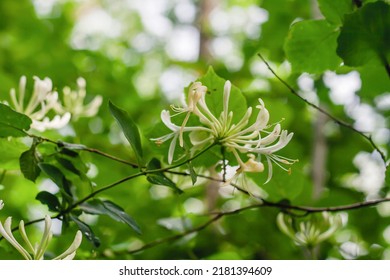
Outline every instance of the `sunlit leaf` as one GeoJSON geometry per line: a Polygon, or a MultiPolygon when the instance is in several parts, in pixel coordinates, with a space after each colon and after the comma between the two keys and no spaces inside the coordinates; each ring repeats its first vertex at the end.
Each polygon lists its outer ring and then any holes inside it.
{"type": "MultiPolygon", "coordinates": [[[[210,110],[214,115],[215,117],[219,118],[223,109],[223,99],[224,87],[226,80],[218,76],[215,72],[212,67],[209,67],[207,73],[198,80],[209,89],[206,95],[206,102],[210,110]]],[[[239,121],[245,113],[247,109],[247,105],[245,97],[241,93],[240,89],[233,85],[232,85],[229,102],[229,111],[233,111],[233,123],[239,121]]]]}
{"type": "Polygon", "coordinates": [[[30,118],[23,114],[17,112],[13,110],[8,106],[4,104],[0,103],[0,137],[7,137],[11,136],[16,137],[22,137],[27,135],[25,131],[29,129],[32,122],[30,118]]]}
{"type": "Polygon", "coordinates": [[[336,54],[337,42],[336,42],[339,32],[337,27],[328,23],[326,20],[305,20],[296,23],[292,26],[285,42],[285,49],[286,55],[292,66],[292,71],[297,72],[320,73],[326,70],[334,70],[340,65],[341,59],[336,54]]]}
{"type": "Polygon", "coordinates": [[[11,170],[15,170],[20,168],[19,159],[21,154],[26,150],[27,146],[15,138],[0,138],[0,154],[1,152],[0,161],[0,168],[3,169],[11,170]]]}
{"type": "Polygon", "coordinates": [[[352,12],[354,6],[353,1],[347,0],[318,0],[319,7],[322,13],[329,22],[334,24],[341,25],[345,14],[352,12]]]}

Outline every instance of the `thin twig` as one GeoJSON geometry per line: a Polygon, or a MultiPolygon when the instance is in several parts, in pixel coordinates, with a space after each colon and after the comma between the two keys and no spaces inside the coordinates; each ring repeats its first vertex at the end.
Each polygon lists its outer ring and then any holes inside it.
{"type": "Polygon", "coordinates": [[[199,226],[189,230],[183,232],[178,234],[155,240],[146,244],[139,248],[132,250],[128,250],[127,253],[133,254],[139,252],[155,247],[162,244],[175,241],[194,233],[199,232],[207,228],[207,227],[220,219],[225,216],[234,215],[250,209],[270,207],[274,208],[303,211],[307,213],[314,213],[327,211],[328,212],[337,212],[358,209],[373,206],[385,202],[389,202],[390,198],[386,198],[369,201],[356,203],[342,206],[328,207],[317,207],[297,206],[278,203],[274,203],[263,200],[262,199],[263,203],[255,204],[241,208],[231,211],[226,212],[212,213],[213,217],[204,223],[199,226]]]}
{"type": "MultiPolygon", "coordinates": [[[[78,150],[83,151],[84,151],[96,154],[124,164],[128,165],[135,168],[139,168],[140,167],[136,164],[122,159],[106,153],[97,149],[93,148],[90,148],[84,145],[80,145],[78,149],[78,150]]],[[[67,144],[61,141],[55,141],[44,137],[38,136],[32,134],[28,134],[29,137],[32,138],[36,139],[42,142],[46,142],[54,144],[58,146],[63,146],[67,144]]]]}
{"type": "Polygon", "coordinates": [[[331,119],[336,123],[349,129],[358,134],[367,140],[370,144],[380,155],[385,165],[386,165],[386,159],[385,155],[374,142],[372,139],[371,135],[367,135],[353,127],[352,125],[344,121],[337,118],[322,108],[318,106],[299,95],[297,91],[279,76],[272,68],[269,64],[259,52],[258,54],[259,58],[265,63],[267,67],[278,80],[287,88],[288,88],[291,93],[296,96],[303,101],[308,105],[317,110],[331,119]]]}

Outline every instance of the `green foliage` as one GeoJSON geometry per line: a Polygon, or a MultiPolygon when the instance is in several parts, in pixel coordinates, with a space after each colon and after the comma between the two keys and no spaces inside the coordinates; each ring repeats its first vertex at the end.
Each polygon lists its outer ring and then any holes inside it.
{"type": "Polygon", "coordinates": [[[121,222],[126,224],[139,234],[141,234],[141,230],[140,228],[133,218],[131,218],[128,214],[124,212],[123,208],[108,200],[103,201],[96,199],[83,203],[80,207],[82,211],[89,214],[98,215],[107,215],[114,220],[121,222]]]}
{"type": "Polygon", "coordinates": [[[73,215],[70,215],[71,220],[75,222],[75,223],[79,229],[87,239],[89,241],[93,244],[94,247],[99,247],[101,243],[100,240],[94,233],[90,226],[82,221],[80,219],[73,215]]]}
{"type": "Polygon", "coordinates": [[[161,171],[157,171],[156,173],[154,170],[161,170],[161,163],[158,159],[154,158],[153,157],[149,163],[148,163],[146,171],[154,171],[154,172],[153,172],[147,173],[147,180],[153,184],[155,184],[169,187],[175,190],[179,194],[183,192],[182,190],[177,187],[177,186],[172,180],[165,176],[165,174],[161,171]]]}
{"type": "Polygon", "coordinates": [[[294,72],[306,72],[318,74],[326,70],[333,70],[337,68],[341,62],[339,57],[335,53],[337,46],[337,42],[336,42],[339,32],[335,26],[330,24],[325,20],[308,20],[295,23],[292,27],[286,40],[285,45],[286,56],[291,63],[294,72]]]}
{"type": "Polygon", "coordinates": [[[8,136],[17,137],[21,137],[26,136],[26,131],[29,129],[32,122],[30,118],[23,114],[21,114],[13,110],[8,106],[4,104],[0,103],[0,116],[2,116],[0,120],[0,137],[10,137],[8,136]]]}
{"type": "MultiPolygon", "coordinates": [[[[212,67],[209,67],[208,71],[203,77],[199,78],[199,81],[208,88],[208,94],[206,100],[206,102],[209,108],[214,115],[214,116],[219,117],[223,109],[223,97],[224,87],[226,80],[222,78],[217,75],[212,67]]],[[[246,111],[247,107],[246,99],[245,98],[237,87],[233,85],[231,91],[229,103],[229,107],[233,114],[233,123],[238,122],[242,118],[246,111]]]]}
{"type": "MultiPolygon", "coordinates": [[[[55,2],[51,12],[44,14],[29,0],[0,1],[0,115],[0,197],[5,206],[0,212],[1,223],[8,216],[27,222],[32,213],[56,217],[62,221],[62,232],[51,241],[53,256],[70,243],[77,229],[81,229],[85,241],[77,251],[77,259],[306,259],[308,248],[300,248],[277,228],[276,218],[280,212],[309,220],[317,209],[342,210],[345,223],[334,235],[317,245],[310,257],[321,259],[388,259],[390,247],[386,238],[390,214],[385,204],[368,204],[373,197],[380,199],[387,197],[390,189],[389,148],[389,109],[386,102],[390,86],[389,71],[389,1],[266,0],[260,1],[246,0],[222,2],[210,16],[221,15],[233,18],[219,27],[216,20],[200,17],[209,14],[197,1],[188,1],[196,10],[196,18],[183,22],[174,5],[168,5],[159,16],[165,18],[174,31],[189,28],[200,33],[199,57],[181,60],[176,49],[182,42],[169,31],[157,34],[138,11],[123,7],[121,2],[101,1],[95,5],[121,24],[121,30],[114,36],[82,30],[83,7],[76,1],[55,2]],[[248,125],[256,119],[260,97],[271,115],[268,125],[258,137],[267,137],[277,122],[295,136],[277,155],[300,160],[291,166],[278,161],[286,171],[273,163],[273,178],[266,184],[269,168],[263,155],[264,172],[241,172],[237,158],[218,143],[194,150],[188,133],[184,133],[184,147],[177,142],[172,164],[167,159],[172,138],[162,143],[149,140],[173,133],[160,119],[161,109],[170,110],[171,121],[180,127],[188,113],[180,102],[179,93],[188,101],[189,82],[198,80],[207,86],[206,103],[216,118],[222,116],[225,81],[233,82],[228,109],[233,112],[232,124],[240,121],[249,106],[253,109],[248,125]],[[65,128],[37,131],[31,128],[34,114],[23,115],[13,110],[9,90],[16,87],[21,75],[51,78],[60,100],[66,98],[62,90],[66,85],[75,88],[76,77],[83,76],[87,82],[85,103],[99,95],[103,97],[103,105],[96,116],[71,121],[65,128]],[[350,98],[336,102],[339,92],[327,81],[329,69],[339,76],[356,72],[362,86],[350,98]],[[347,242],[360,245],[362,254],[346,253],[343,246],[347,242]],[[259,51],[275,72],[290,88],[277,79],[257,56],[259,51]],[[170,109],[170,103],[184,111],[170,109]],[[318,107],[329,115],[324,119],[318,107]],[[359,205],[353,212],[349,205],[359,205]]],[[[0,240],[0,259],[14,259],[18,257],[4,240],[0,240]]],[[[186,126],[203,126],[197,117],[191,115],[186,126]]],[[[28,104],[33,85],[28,81],[24,105],[28,104]]],[[[39,228],[31,227],[33,236],[42,236],[39,228]]],[[[249,153],[240,153],[244,162],[250,160],[249,153]]],[[[57,114],[53,111],[46,115],[51,120],[57,114]]],[[[324,224],[319,218],[318,229],[324,224]]]]}
{"type": "Polygon", "coordinates": [[[369,3],[353,13],[346,16],[338,40],[337,54],[342,57],[346,65],[353,66],[361,66],[368,63],[373,60],[382,65],[388,65],[390,57],[390,5],[381,1],[373,3],[369,3]]]}
{"type": "Polygon", "coordinates": [[[329,1],[325,0],[318,0],[319,7],[323,15],[324,15],[328,22],[337,25],[342,25],[344,18],[345,15],[350,13],[353,11],[354,5],[352,1],[348,0],[329,1]]]}
{"type": "Polygon", "coordinates": [[[20,169],[26,179],[30,180],[34,182],[40,174],[40,169],[38,165],[40,161],[40,159],[36,151],[36,146],[37,145],[33,144],[30,149],[26,151],[21,154],[19,159],[20,169]]]}
{"type": "Polygon", "coordinates": [[[139,131],[136,125],[127,112],[126,112],[113,104],[109,101],[109,106],[111,114],[112,114],[121,128],[125,136],[129,142],[132,147],[137,159],[139,165],[141,166],[143,161],[143,154],[141,142],[139,131]]]}
{"type": "Polygon", "coordinates": [[[0,138],[0,148],[2,152],[2,154],[0,158],[0,164],[3,169],[10,170],[15,170],[20,168],[19,161],[20,155],[26,150],[27,146],[16,139],[14,139],[0,138]]]}
{"type": "Polygon", "coordinates": [[[45,191],[42,191],[37,194],[36,199],[42,203],[43,204],[48,206],[49,211],[57,212],[61,209],[60,202],[56,196],[49,192],[45,191]]]}

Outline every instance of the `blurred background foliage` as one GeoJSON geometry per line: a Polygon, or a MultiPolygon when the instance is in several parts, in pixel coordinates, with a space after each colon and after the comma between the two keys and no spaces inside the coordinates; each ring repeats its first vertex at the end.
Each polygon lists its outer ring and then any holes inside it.
{"type": "MultiPolygon", "coordinates": [[[[374,60],[360,65],[340,64],[343,50],[336,50],[338,36],[342,29],[344,14],[354,12],[375,1],[327,1],[337,6],[326,6],[326,1],[304,0],[162,0],[156,1],[108,0],[1,0],[0,5],[0,100],[9,100],[9,90],[17,87],[20,76],[26,75],[28,88],[32,89],[32,76],[50,77],[59,92],[65,85],[75,88],[77,77],[85,77],[87,84],[87,101],[100,94],[104,100],[97,117],[83,118],[61,130],[45,132],[45,137],[85,145],[125,159],[134,160],[134,155],[107,108],[109,99],[127,111],[140,128],[145,152],[150,158],[162,152],[148,139],[159,120],[161,110],[178,101],[185,87],[205,73],[211,64],[217,74],[240,88],[252,107],[260,96],[271,113],[271,123],[284,119],[282,127],[294,133],[294,138],[283,151],[283,155],[300,160],[293,167],[291,175],[277,169],[270,183],[264,185],[266,174],[249,175],[269,201],[289,200],[292,205],[334,206],[387,197],[390,184],[385,182],[385,166],[380,156],[364,138],[347,128],[338,125],[294,96],[267,68],[256,53],[261,53],[280,76],[299,92],[302,97],[324,108],[334,116],[349,123],[358,130],[370,133],[374,142],[387,155],[389,147],[390,80],[383,63],[374,60]],[[321,38],[329,32],[324,43],[321,38]]],[[[234,209],[248,205],[252,199],[229,188],[216,188],[214,184],[200,178],[194,187],[189,177],[171,177],[185,193],[179,195],[166,187],[153,185],[144,178],[136,178],[100,194],[99,198],[109,199],[122,207],[142,228],[141,236],[124,224],[115,222],[106,216],[83,216],[101,242],[100,247],[95,247],[85,239],[77,255],[77,259],[306,259],[307,252],[278,230],[276,223],[278,208],[259,208],[224,217],[203,230],[180,239],[132,254],[127,251],[202,224],[211,217],[206,213],[234,209]]],[[[390,259],[390,201],[374,207],[342,212],[343,227],[330,239],[320,244],[316,252],[316,259],[390,259]]],[[[28,147],[18,142],[10,144],[1,138],[0,147],[5,155],[0,161],[0,168],[6,171],[1,178],[0,198],[6,203],[0,217],[13,216],[14,221],[41,218],[48,209],[34,199],[38,191],[53,189],[53,183],[41,175],[34,184],[20,176],[18,157],[28,147]]],[[[81,152],[82,159],[89,167],[89,175],[95,186],[102,187],[135,172],[127,166],[90,153],[81,152]]],[[[61,225],[58,221],[50,250],[58,253],[72,241],[75,226],[61,232],[61,225]]],[[[0,259],[18,259],[17,253],[4,240],[0,242],[0,259]]],[[[388,43],[380,48],[389,62],[388,43]]],[[[39,224],[27,228],[30,232],[39,234],[39,224]]],[[[79,192],[88,194],[87,187],[79,192]]]]}

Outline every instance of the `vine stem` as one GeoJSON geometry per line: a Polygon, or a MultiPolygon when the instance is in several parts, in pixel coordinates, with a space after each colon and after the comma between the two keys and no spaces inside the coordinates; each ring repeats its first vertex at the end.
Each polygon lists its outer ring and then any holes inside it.
{"type": "MultiPolygon", "coordinates": [[[[120,163],[128,165],[134,168],[139,168],[138,164],[133,163],[114,156],[94,148],[90,148],[83,145],[79,145],[81,146],[77,149],[79,150],[88,152],[100,155],[101,156],[105,157],[114,161],[120,162],[120,163]]],[[[27,134],[28,137],[36,139],[43,142],[46,142],[54,144],[58,146],[63,146],[68,144],[60,141],[55,141],[44,137],[38,136],[31,134],[27,134]]]]}
{"type": "Polygon", "coordinates": [[[385,198],[369,201],[356,203],[342,206],[328,207],[318,207],[296,206],[278,203],[269,202],[262,199],[262,202],[237,209],[232,211],[211,213],[214,217],[211,218],[204,223],[198,226],[178,234],[155,240],[142,246],[139,248],[132,250],[127,250],[125,253],[132,254],[146,250],[157,246],[166,243],[175,241],[180,239],[191,234],[202,231],[215,222],[226,216],[235,215],[248,210],[259,208],[264,208],[269,207],[282,209],[289,210],[296,210],[303,211],[307,213],[311,213],[322,212],[326,211],[329,212],[337,212],[356,209],[373,206],[385,202],[389,202],[390,198],[385,198]]]}
{"type": "Polygon", "coordinates": [[[299,95],[297,91],[284,80],[276,73],[265,59],[260,53],[257,53],[258,57],[264,62],[267,67],[271,72],[290,92],[291,93],[303,101],[308,105],[313,108],[325,115],[331,119],[336,123],[349,129],[358,134],[367,140],[374,149],[378,152],[386,167],[389,167],[386,163],[386,159],[385,155],[379,148],[372,139],[371,135],[367,135],[353,127],[352,125],[344,121],[337,118],[322,108],[311,102],[299,95]]]}

